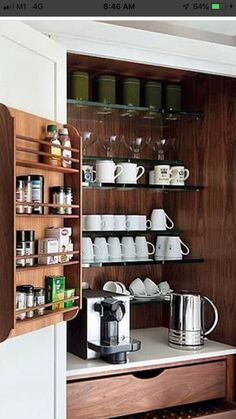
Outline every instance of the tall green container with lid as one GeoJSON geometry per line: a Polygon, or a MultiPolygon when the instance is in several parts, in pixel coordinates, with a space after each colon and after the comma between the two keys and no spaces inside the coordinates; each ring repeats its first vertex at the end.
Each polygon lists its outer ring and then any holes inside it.
{"type": "Polygon", "coordinates": [[[181,111],[182,107],[182,86],[179,84],[166,84],[165,89],[165,110],[181,111]]]}
{"type": "Polygon", "coordinates": [[[140,106],[140,80],[136,78],[125,78],[122,83],[123,85],[123,104],[129,106],[140,106]]]}
{"type": "Polygon", "coordinates": [[[71,73],[71,98],[77,100],[82,100],[87,101],[89,98],[89,75],[87,72],[75,71],[71,73]]]}
{"type": "Polygon", "coordinates": [[[149,80],[151,81],[145,81],[144,84],[144,99],[145,107],[155,108],[156,109],[161,110],[162,106],[162,84],[161,82],[153,81],[149,80]]]}
{"type": "Polygon", "coordinates": [[[98,97],[98,101],[103,103],[114,104],[116,103],[116,78],[115,76],[107,75],[100,75],[97,80],[98,97]]]}

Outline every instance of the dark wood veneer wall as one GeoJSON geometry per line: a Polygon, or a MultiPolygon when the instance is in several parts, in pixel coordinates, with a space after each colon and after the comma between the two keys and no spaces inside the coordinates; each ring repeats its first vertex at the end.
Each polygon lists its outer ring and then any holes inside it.
{"type": "MultiPolygon", "coordinates": [[[[124,268],[118,267],[83,269],[83,280],[89,282],[92,287],[100,287],[108,280],[124,281],[127,285],[136,277],[149,277],[156,281],[168,280],[173,289],[186,289],[196,291],[213,299],[219,310],[219,324],[211,337],[223,342],[236,345],[236,330],[234,322],[236,318],[236,286],[235,282],[236,264],[236,217],[236,196],[235,192],[236,178],[236,79],[217,76],[204,75],[156,68],[156,79],[160,75],[169,79],[181,80],[183,87],[185,109],[193,111],[203,111],[205,115],[202,121],[183,121],[171,133],[176,136],[175,149],[170,158],[183,160],[186,167],[190,169],[189,184],[199,183],[205,185],[205,190],[200,192],[179,192],[164,194],[147,191],[83,191],[83,214],[101,213],[150,214],[153,208],[164,208],[182,231],[181,237],[191,249],[193,255],[205,257],[205,262],[200,264],[130,267],[124,268]]],[[[168,324],[168,316],[167,305],[154,304],[134,306],[131,311],[132,327],[148,327],[168,324]]],[[[87,150],[89,155],[105,155],[104,151],[98,141],[104,134],[103,124],[94,121],[90,114],[81,113],[77,110],[70,109],[68,113],[69,121],[81,131],[90,130],[94,131],[97,137],[96,144],[87,150]]],[[[141,77],[145,74],[155,75],[154,67],[132,64],[129,68],[133,76],[141,77]]],[[[114,115],[112,122],[113,129],[119,134],[134,129],[114,115]]],[[[71,55],[69,59],[69,72],[74,68],[85,68],[85,58],[71,55]]],[[[127,156],[127,149],[121,145],[116,151],[117,156],[127,156]]],[[[146,147],[142,154],[143,158],[153,158],[153,152],[146,147]]],[[[97,67],[100,72],[103,67],[109,68],[107,61],[103,63],[99,58],[97,67]]],[[[95,71],[95,57],[88,62],[91,71],[95,71]]],[[[117,64],[111,61],[110,68],[113,73],[117,73],[117,64]]],[[[124,63],[124,75],[128,70],[127,63],[124,63]]],[[[118,68],[121,73],[122,62],[118,68]]]]}

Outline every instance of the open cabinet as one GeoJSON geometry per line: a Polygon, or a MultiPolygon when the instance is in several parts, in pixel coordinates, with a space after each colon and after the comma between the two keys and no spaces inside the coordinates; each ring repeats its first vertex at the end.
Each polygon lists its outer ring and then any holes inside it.
{"type": "MultiPolygon", "coordinates": [[[[81,218],[80,214],[81,208],[80,202],[81,196],[80,166],[81,162],[80,158],[81,148],[79,133],[72,127],[68,126],[72,146],[70,150],[72,154],[72,167],[54,166],[43,162],[43,157],[50,157],[49,153],[43,151],[43,146],[48,145],[45,141],[45,126],[53,122],[37,116],[13,109],[8,109],[5,105],[0,105],[0,128],[2,143],[0,156],[1,160],[1,180],[0,195],[2,212],[1,221],[1,282],[1,295],[0,314],[1,332],[0,341],[5,340],[9,335],[13,336],[28,332],[57,323],[63,320],[69,320],[75,316],[79,309],[81,302],[80,298],[81,294],[80,227],[81,218]],[[29,257],[35,261],[31,266],[17,266],[17,260],[25,260],[27,256],[16,256],[16,230],[35,230],[35,240],[45,237],[45,229],[51,226],[59,228],[68,227],[72,228],[73,244],[73,250],[64,254],[70,258],[66,262],[49,265],[36,263],[41,255],[37,252],[29,257]],[[45,287],[45,277],[52,275],[64,275],[66,279],[66,288],[75,288],[75,296],[61,301],[62,305],[56,309],[51,301],[36,307],[44,310],[44,315],[36,315],[33,308],[25,308],[16,310],[16,287],[25,284],[30,284],[36,287],[45,287]],[[44,176],[44,200],[40,207],[44,209],[40,214],[28,213],[16,213],[16,176],[27,176],[32,174],[44,176]],[[49,211],[55,204],[50,203],[49,188],[56,185],[72,187],[74,202],[69,206],[71,210],[69,215],[53,214],[49,211]],[[26,313],[25,320],[15,320],[21,313],[26,313]],[[29,318],[26,314],[33,311],[34,315],[29,318]],[[70,307],[63,306],[70,301],[70,307]]],[[[37,202],[27,202],[28,207],[38,207],[37,202]]],[[[50,253],[51,256],[62,256],[60,252],[54,254],[50,253]]],[[[55,207],[69,207],[65,204],[59,204],[55,207]]],[[[18,200],[17,206],[27,204],[18,200]]],[[[62,124],[57,124],[57,128],[61,128],[62,124]]]]}

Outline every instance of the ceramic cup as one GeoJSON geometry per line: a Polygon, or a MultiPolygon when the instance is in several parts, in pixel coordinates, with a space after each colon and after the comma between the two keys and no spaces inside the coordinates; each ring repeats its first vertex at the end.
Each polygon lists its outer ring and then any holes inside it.
{"type": "Polygon", "coordinates": [[[171,291],[170,286],[168,282],[166,281],[162,281],[164,282],[160,282],[158,285],[158,286],[160,290],[161,294],[165,295],[170,293],[172,290],[171,291]]]}
{"type": "Polygon", "coordinates": [[[128,231],[145,231],[151,227],[151,221],[146,219],[148,218],[144,215],[127,215],[126,218],[126,227],[128,231]]]}
{"type": "Polygon", "coordinates": [[[114,230],[119,231],[125,231],[126,229],[126,216],[124,215],[114,215],[114,230]]]}
{"type": "Polygon", "coordinates": [[[179,236],[173,236],[171,237],[167,237],[166,250],[165,259],[182,259],[183,257],[183,255],[188,255],[190,251],[190,250],[186,244],[181,240],[179,236]],[[185,251],[183,249],[184,247],[185,251]]]}
{"type": "Polygon", "coordinates": [[[85,231],[100,231],[101,229],[101,215],[86,215],[85,218],[84,225],[83,227],[85,231]]]}
{"type": "Polygon", "coordinates": [[[149,172],[149,185],[154,185],[155,183],[155,172],[156,171],[152,170],[150,171],[149,172]]]}
{"type": "Polygon", "coordinates": [[[117,178],[121,175],[123,171],[123,167],[120,165],[116,165],[113,160],[101,160],[96,162],[96,182],[99,183],[114,183],[116,178],[117,178]]]}
{"type": "Polygon", "coordinates": [[[158,236],[156,242],[156,246],[154,258],[156,260],[165,260],[166,255],[167,241],[168,237],[164,236],[158,236]]]}
{"type": "Polygon", "coordinates": [[[147,294],[147,292],[143,282],[140,278],[136,278],[136,279],[132,281],[129,287],[131,294],[138,296],[146,296],[147,294]]]}
{"type": "Polygon", "coordinates": [[[136,252],[135,243],[133,237],[122,237],[121,242],[121,243],[123,246],[123,259],[126,261],[132,261],[136,260],[136,252]]]}
{"type": "Polygon", "coordinates": [[[99,252],[99,248],[95,245],[97,244],[93,244],[91,238],[87,237],[83,237],[82,242],[82,261],[85,263],[90,263],[94,262],[94,250],[95,248],[98,254],[99,252]]]}
{"type": "Polygon", "coordinates": [[[94,249],[94,261],[97,262],[107,262],[109,259],[108,244],[105,238],[106,237],[96,237],[94,241],[95,248],[94,249]]]}
{"type": "Polygon", "coordinates": [[[149,296],[153,295],[161,293],[160,292],[159,286],[154,283],[150,278],[145,278],[144,283],[145,288],[148,296],[151,295],[149,296]]]}
{"type": "Polygon", "coordinates": [[[153,255],[155,251],[155,249],[154,245],[146,240],[146,237],[142,236],[137,236],[136,238],[135,236],[136,255],[137,259],[142,260],[148,260],[150,255],[153,255]],[[151,250],[149,252],[148,246],[151,250]]]}
{"type": "Polygon", "coordinates": [[[173,185],[180,186],[184,186],[185,184],[185,180],[188,179],[188,178],[190,174],[189,170],[182,165],[178,165],[180,166],[174,166],[171,168],[173,176],[176,175],[177,175],[175,178],[170,181],[170,184],[173,185]]]}
{"type": "Polygon", "coordinates": [[[93,166],[89,165],[82,165],[82,178],[83,182],[93,183],[95,182],[95,178],[94,174],[96,174],[96,171],[95,171],[93,166]]]}
{"type": "Polygon", "coordinates": [[[173,222],[169,217],[164,210],[165,209],[153,209],[151,216],[151,230],[162,230],[171,229],[174,227],[174,223],[173,222]],[[169,221],[169,225],[168,223],[169,221]]]}
{"type": "Polygon", "coordinates": [[[146,169],[142,166],[137,166],[137,164],[135,163],[123,162],[125,163],[120,163],[120,165],[122,168],[123,169],[122,172],[118,178],[117,177],[116,183],[133,184],[137,184],[137,180],[144,174],[145,170],[146,169]]]}
{"type": "Polygon", "coordinates": [[[117,281],[113,282],[114,281],[109,281],[105,283],[103,287],[103,290],[110,292],[118,293],[121,294],[130,295],[130,292],[128,291],[123,283],[117,281]]]}
{"type": "Polygon", "coordinates": [[[109,237],[107,241],[107,242],[109,246],[108,247],[109,257],[110,261],[121,261],[122,259],[122,245],[118,237],[109,237]]]}
{"type": "Polygon", "coordinates": [[[170,185],[170,182],[178,177],[177,173],[173,174],[173,169],[175,168],[170,168],[170,165],[166,164],[161,164],[163,165],[158,165],[154,166],[154,183],[157,185],[170,185]]]}
{"type": "Polygon", "coordinates": [[[101,215],[101,230],[104,231],[113,231],[114,229],[114,215],[112,214],[105,214],[101,215]]]}

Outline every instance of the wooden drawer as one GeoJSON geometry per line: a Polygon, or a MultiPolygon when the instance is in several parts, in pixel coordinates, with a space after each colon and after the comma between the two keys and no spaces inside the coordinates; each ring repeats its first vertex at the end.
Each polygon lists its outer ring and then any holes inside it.
{"type": "Polygon", "coordinates": [[[68,419],[102,419],[115,417],[125,415],[132,413],[141,412],[200,401],[225,397],[226,385],[226,365],[225,361],[217,361],[208,363],[158,370],[141,371],[136,373],[74,382],[67,385],[68,409],[68,419]]]}

